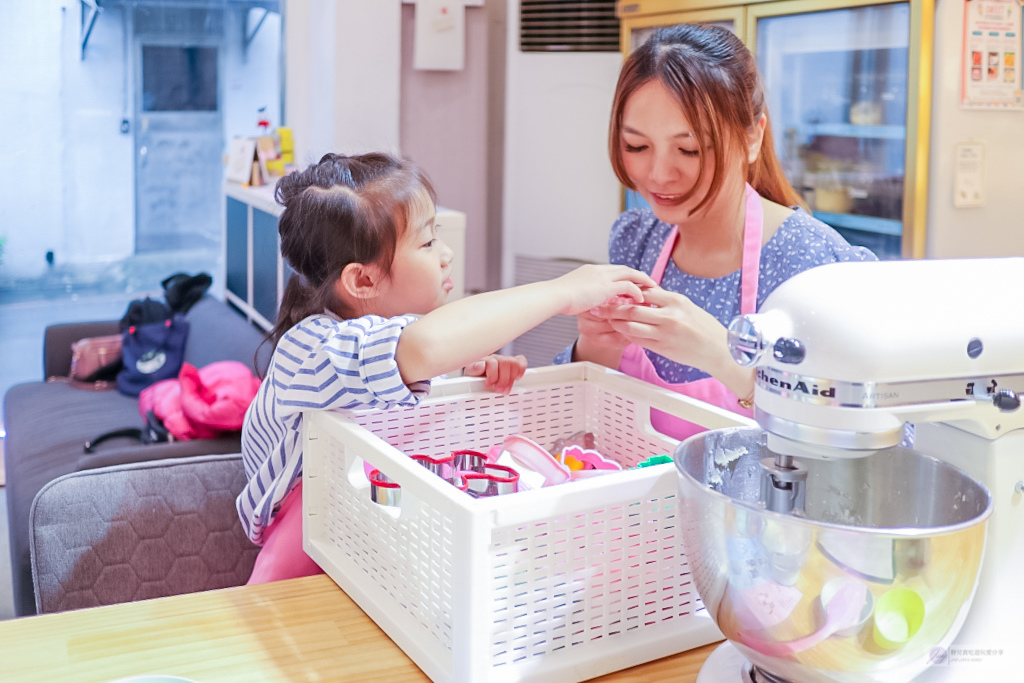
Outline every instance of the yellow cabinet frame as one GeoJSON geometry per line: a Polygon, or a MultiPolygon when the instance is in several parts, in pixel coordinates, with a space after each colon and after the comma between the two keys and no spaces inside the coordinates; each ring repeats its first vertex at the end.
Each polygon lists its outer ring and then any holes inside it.
{"type": "Polygon", "coordinates": [[[633,30],[663,26],[669,26],[684,23],[703,23],[723,21],[733,21],[735,34],[745,41],[746,35],[746,14],[744,6],[731,6],[729,7],[667,12],[641,16],[625,15],[620,16],[620,47],[624,59],[632,49],[631,40],[633,30]]]}

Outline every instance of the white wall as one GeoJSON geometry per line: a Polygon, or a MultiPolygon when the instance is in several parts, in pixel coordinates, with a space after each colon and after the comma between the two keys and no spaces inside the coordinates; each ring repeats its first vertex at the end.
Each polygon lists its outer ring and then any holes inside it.
{"type": "Polygon", "coordinates": [[[296,163],[301,166],[315,161],[326,152],[356,153],[377,150],[397,152],[399,148],[399,110],[401,63],[401,0],[319,0],[301,1],[291,0],[286,7],[286,121],[295,131],[296,163]]]}
{"type": "MultiPolygon", "coordinates": [[[[125,114],[125,69],[121,8],[110,8],[97,19],[86,48],[86,59],[81,59],[80,25],[81,3],[43,1],[48,13],[61,13],[62,25],[59,47],[61,60],[58,87],[61,106],[59,121],[54,121],[54,130],[62,130],[62,148],[61,185],[53,187],[63,201],[63,218],[60,236],[52,246],[57,263],[85,263],[109,261],[130,255],[134,248],[134,198],[133,135],[120,133],[120,123],[125,114]]],[[[41,268],[44,264],[38,256],[34,262],[41,268]]],[[[130,113],[130,95],[127,101],[130,113]]]]}
{"type": "Polygon", "coordinates": [[[44,252],[60,239],[63,217],[61,203],[53,200],[60,187],[60,170],[62,166],[60,116],[60,38],[62,27],[62,15],[53,2],[24,3],[0,2],[0,129],[5,130],[4,163],[0,163],[0,237],[6,238],[3,269],[10,271],[17,264],[25,264],[24,269],[44,267],[44,252]]]}
{"type": "Polygon", "coordinates": [[[1024,255],[1024,111],[1011,112],[964,110],[959,107],[961,54],[964,6],[963,0],[937,0],[933,92],[933,110],[929,183],[927,256],[938,258],[1024,255]],[[955,143],[978,140],[985,144],[985,206],[977,208],[955,208],[953,204],[953,172],[955,143]]]}
{"type": "MultiPolygon", "coordinates": [[[[467,290],[482,291],[488,287],[491,271],[496,275],[501,263],[488,263],[488,240],[501,240],[500,225],[489,226],[490,201],[500,201],[488,193],[492,173],[500,174],[500,166],[495,168],[488,153],[488,140],[494,122],[488,115],[488,100],[493,87],[500,87],[503,74],[494,72],[489,61],[488,7],[468,7],[465,11],[465,66],[459,71],[418,70],[413,67],[413,52],[415,9],[410,3],[402,10],[402,33],[403,37],[400,122],[401,153],[424,168],[433,183],[440,205],[454,207],[466,214],[467,226],[464,269],[467,290]]],[[[495,277],[492,288],[501,284],[495,277]]]]}
{"type": "Polygon", "coordinates": [[[335,98],[334,75],[335,0],[311,0],[304,2],[288,1],[285,7],[286,97],[285,122],[293,131],[296,165],[303,167],[334,147],[333,103],[335,98]],[[317,101],[332,103],[332,106],[317,106],[317,101]]]}
{"type": "Polygon", "coordinates": [[[5,131],[5,161],[0,166],[0,236],[5,236],[4,274],[29,278],[46,270],[45,252],[53,250],[57,262],[113,259],[131,252],[123,240],[132,230],[133,201],[125,189],[131,186],[131,136],[121,135],[123,63],[119,10],[110,8],[107,21],[97,21],[88,48],[86,63],[79,60],[80,3],[57,0],[30,2],[0,2],[0,91],[5,106],[0,107],[0,129],[5,131]]]}
{"type": "MultiPolygon", "coordinates": [[[[47,269],[45,254],[52,249],[56,263],[99,263],[123,259],[135,252],[134,134],[119,132],[122,118],[133,119],[134,105],[133,44],[130,38],[126,59],[122,8],[109,4],[97,18],[82,61],[80,35],[81,3],[76,0],[42,0],[14,2],[0,0],[0,103],[0,130],[5,131],[4,163],[0,164],[0,235],[6,238],[3,275],[14,277],[35,277],[47,269]]],[[[276,75],[280,20],[272,16],[264,23],[250,48],[248,60],[241,58],[239,21],[230,14],[225,19],[227,38],[223,53],[221,94],[226,143],[234,134],[256,134],[257,108],[265,104],[275,126],[280,124],[280,82],[276,75]]]]}
{"type": "MultiPolygon", "coordinates": [[[[266,107],[265,113],[273,129],[282,125],[282,93],[280,76],[282,36],[281,14],[269,13],[243,56],[239,14],[245,7],[227,5],[225,46],[221,59],[221,105],[226,149],[232,137],[256,135],[261,132],[257,125],[260,107],[266,107]]],[[[252,9],[247,15],[247,30],[251,33],[262,15],[262,9],[252,9]]]]}
{"type": "Polygon", "coordinates": [[[614,89],[621,63],[620,53],[523,53],[519,51],[519,1],[508,1],[508,29],[504,203],[503,282],[507,286],[513,283],[513,264],[515,255],[571,258],[607,262],[607,234],[620,209],[620,186],[613,173],[607,153],[607,129],[614,89]]]}

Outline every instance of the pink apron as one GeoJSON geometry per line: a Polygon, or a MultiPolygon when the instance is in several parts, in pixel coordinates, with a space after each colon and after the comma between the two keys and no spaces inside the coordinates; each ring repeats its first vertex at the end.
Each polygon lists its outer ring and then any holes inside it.
{"type": "MultiPolygon", "coordinates": [[[[670,383],[662,380],[642,347],[631,343],[624,351],[618,369],[626,374],[742,415],[751,416],[752,410],[742,408],[738,403],[737,397],[719,381],[711,377],[684,383],[670,383]]],[[[763,208],[758,194],[747,183],[745,193],[746,205],[741,272],[741,314],[756,312],[762,234],[763,230],[763,208]]],[[[681,440],[706,429],[652,408],[651,415],[652,426],[658,431],[681,440]]],[[[660,284],[678,236],[678,229],[673,226],[651,274],[651,279],[660,284]]]]}

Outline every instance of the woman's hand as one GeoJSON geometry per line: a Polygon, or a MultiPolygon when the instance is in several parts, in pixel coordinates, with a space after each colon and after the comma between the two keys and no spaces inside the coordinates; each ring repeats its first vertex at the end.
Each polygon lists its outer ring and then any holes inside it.
{"type": "Polygon", "coordinates": [[[480,360],[472,363],[464,368],[464,375],[472,377],[485,377],[485,387],[492,391],[503,394],[508,394],[511,390],[515,381],[522,377],[528,365],[526,357],[519,355],[514,357],[495,354],[491,354],[480,360]]]}
{"type": "Polygon", "coordinates": [[[619,265],[600,265],[588,264],[552,281],[563,302],[558,312],[567,315],[576,315],[602,305],[616,297],[625,297],[639,303],[644,301],[643,289],[655,287],[656,283],[646,274],[628,267],[619,265]]]}
{"type": "Polygon", "coordinates": [[[630,342],[635,343],[675,362],[700,369],[721,382],[736,396],[745,399],[753,395],[754,369],[742,367],[735,363],[729,354],[727,330],[715,317],[695,304],[685,296],[657,287],[646,291],[644,305],[627,304],[605,306],[610,326],[630,342]]]}
{"type": "Polygon", "coordinates": [[[691,366],[716,376],[729,367],[724,364],[731,362],[727,346],[727,332],[724,326],[713,316],[682,295],[656,287],[645,292],[644,305],[627,304],[605,307],[610,327],[628,340],[678,363],[691,366]]]}

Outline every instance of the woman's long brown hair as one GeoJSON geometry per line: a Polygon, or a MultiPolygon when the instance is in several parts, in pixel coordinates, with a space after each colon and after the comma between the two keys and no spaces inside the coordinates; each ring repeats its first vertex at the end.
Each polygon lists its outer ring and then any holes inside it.
{"type": "MultiPolygon", "coordinates": [[[[709,143],[717,161],[708,191],[693,210],[698,211],[716,197],[722,186],[725,164],[720,161],[746,149],[746,142],[762,114],[767,120],[759,156],[747,169],[747,181],[763,197],[786,206],[804,206],[804,202],[785,177],[775,152],[770,118],[768,114],[763,82],[752,54],[732,32],[717,26],[685,24],[657,29],[648,40],[628,57],[621,70],[614,97],[609,130],[609,148],[612,165],[620,182],[629,189],[637,189],[625,171],[621,136],[622,120],[626,104],[632,94],[648,82],[657,79],[674,95],[696,139],[709,143]]],[[[697,183],[683,201],[692,197],[704,176],[705,165],[702,153],[697,183]]]]}

